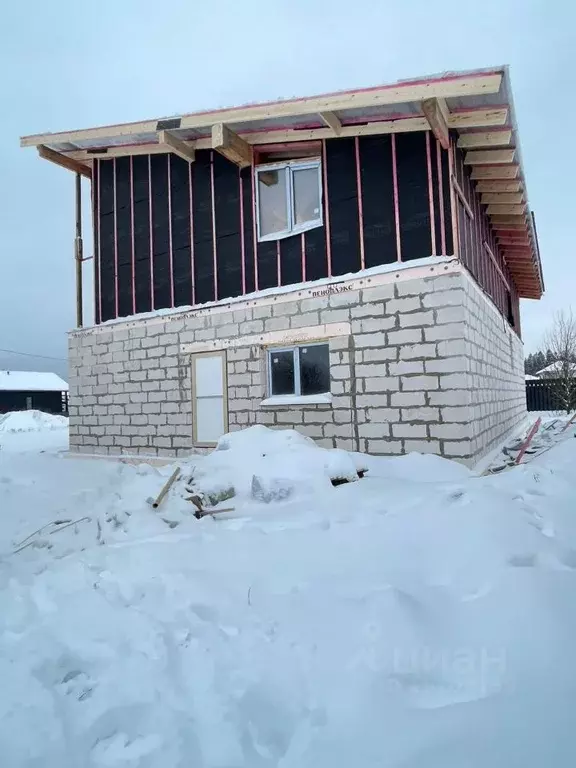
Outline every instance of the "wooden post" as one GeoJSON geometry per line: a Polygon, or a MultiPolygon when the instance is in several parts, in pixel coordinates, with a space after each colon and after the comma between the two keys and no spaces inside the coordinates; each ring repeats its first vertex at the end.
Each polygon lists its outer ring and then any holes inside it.
{"type": "Polygon", "coordinates": [[[75,194],[76,225],[75,246],[76,278],[76,324],[79,328],[83,326],[83,291],[82,274],[83,252],[82,229],[81,190],[81,173],[76,173],[75,194]]]}

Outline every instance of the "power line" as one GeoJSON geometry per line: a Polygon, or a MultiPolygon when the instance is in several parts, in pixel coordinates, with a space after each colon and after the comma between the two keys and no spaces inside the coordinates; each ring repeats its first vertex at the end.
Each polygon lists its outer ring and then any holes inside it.
{"type": "Polygon", "coordinates": [[[0,348],[0,352],[17,355],[35,358],[39,358],[52,360],[63,361],[67,362],[66,358],[55,357],[35,354],[13,350],[0,348]]]}

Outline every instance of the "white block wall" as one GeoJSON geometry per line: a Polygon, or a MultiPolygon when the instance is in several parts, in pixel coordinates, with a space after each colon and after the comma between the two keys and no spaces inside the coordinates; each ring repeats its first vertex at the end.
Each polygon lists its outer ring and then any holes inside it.
{"type": "Polygon", "coordinates": [[[521,342],[461,266],[454,262],[441,273],[410,279],[409,269],[376,286],[369,280],[353,281],[341,291],[310,297],[310,290],[281,298],[272,295],[242,305],[100,327],[70,334],[70,420],[71,450],[87,453],[179,455],[193,452],[192,429],[190,351],[205,349],[206,345],[226,349],[230,430],[261,423],[273,427],[293,427],[324,445],[393,456],[411,451],[432,452],[472,464],[526,416],[521,342]],[[286,345],[303,329],[326,328],[346,327],[348,331],[329,338],[333,404],[266,407],[266,334],[282,332],[286,345]],[[249,336],[249,343],[238,342],[249,336]]]}

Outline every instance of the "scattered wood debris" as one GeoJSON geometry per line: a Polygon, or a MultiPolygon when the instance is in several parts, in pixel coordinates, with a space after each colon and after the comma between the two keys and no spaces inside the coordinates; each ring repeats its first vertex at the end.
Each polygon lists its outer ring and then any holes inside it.
{"type": "Polygon", "coordinates": [[[166,496],[168,492],[174,483],[180,475],[180,467],[177,467],[172,474],[165,483],[156,498],[149,497],[147,500],[155,510],[158,508],[166,496]]]}
{"type": "Polygon", "coordinates": [[[556,418],[544,423],[541,417],[537,419],[524,438],[515,438],[508,444],[503,447],[500,454],[483,473],[485,475],[498,473],[527,462],[547,451],[560,441],[566,437],[565,433],[569,426],[573,424],[576,418],[575,413],[569,421],[560,418],[556,418]]]}

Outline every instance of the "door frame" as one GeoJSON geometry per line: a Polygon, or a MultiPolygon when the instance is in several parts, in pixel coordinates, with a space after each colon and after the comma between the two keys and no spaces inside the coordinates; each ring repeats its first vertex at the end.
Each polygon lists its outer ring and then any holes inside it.
{"type": "Polygon", "coordinates": [[[196,377],[195,362],[197,358],[206,357],[220,357],[222,360],[222,392],[223,418],[224,434],[229,431],[228,397],[227,376],[227,360],[226,349],[221,350],[212,350],[204,352],[192,353],[190,362],[191,368],[191,389],[192,423],[192,443],[194,447],[203,448],[214,448],[218,442],[202,442],[198,441],[197,430],[197,408],[196,385],[196,377]]]}

